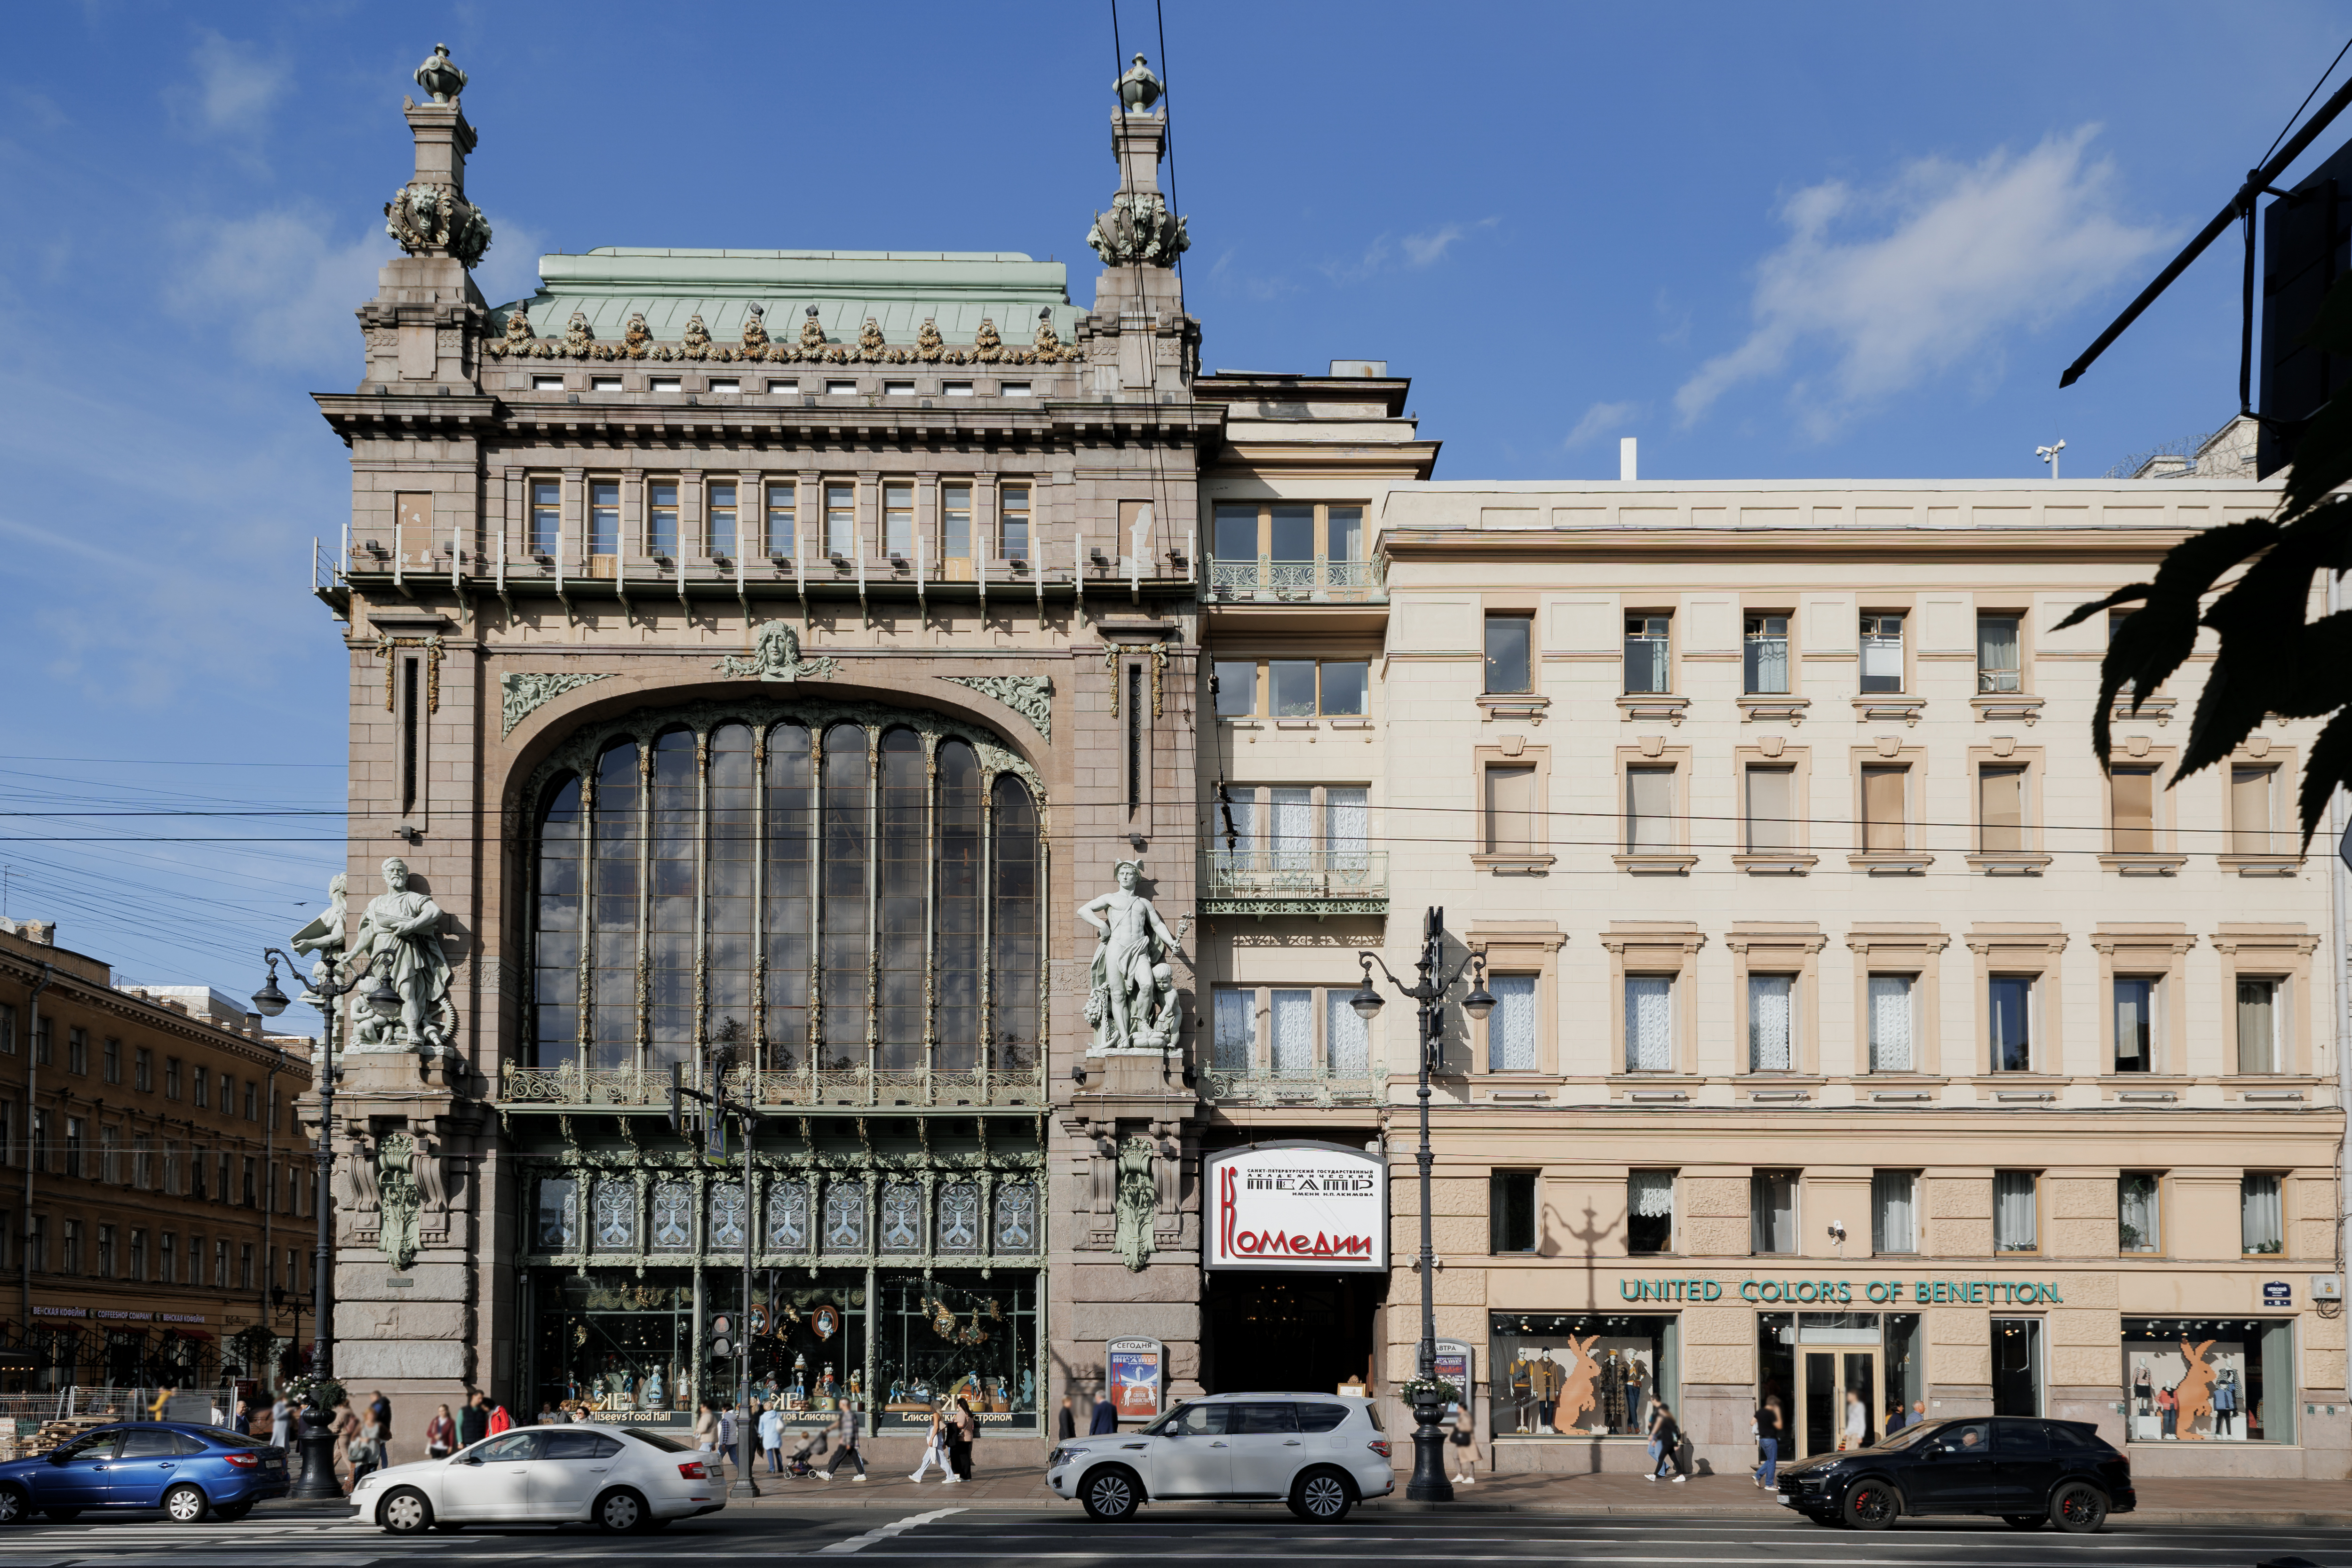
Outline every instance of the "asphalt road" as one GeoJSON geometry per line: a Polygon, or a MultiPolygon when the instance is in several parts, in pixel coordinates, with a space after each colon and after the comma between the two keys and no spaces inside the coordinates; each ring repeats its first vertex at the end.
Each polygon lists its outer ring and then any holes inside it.
{"type": "Polygon", "coordinates": [[[1578,1518],[1558,1514],[1444,1518],[1367,1510],[1339,1527],[1307,1527],[1271,1509],[1151,1509],[1125,1525],[1093,1525],[1074,1511],[795,1510],[766,1508],[707,1517],[649,1536],[605,1537],[589,1529],[472,1527],[463,1532],[401,1540],[317,1512],[259,1513],[237,1523],[177,1527],[153,1515],[26,1525],[0,1533],[0,1568],[53,1568],[151,1562],[172,1568],[356,1568],[447,1557],[453,1568],[495,1559],[598,1558],[631,1567],[803,1556],[955,1563],[955,1568],[1025,1568],[1031,1564],[1231,1563],[1252,1555],[1309,1563],[1566,1563],[1649,1568],[1732,1563],[1819,1568],[2245,1568],[2287,1557],[2325,1568],[2352,1568],[2352,1529],[2140,1526],[2121,1519],[2095,1537],[2014,1532],[1997,1521],[1906,1521],[1874,1535],[1814,1527],[1801,1521],[1643,1517],[1578,1518]]]}

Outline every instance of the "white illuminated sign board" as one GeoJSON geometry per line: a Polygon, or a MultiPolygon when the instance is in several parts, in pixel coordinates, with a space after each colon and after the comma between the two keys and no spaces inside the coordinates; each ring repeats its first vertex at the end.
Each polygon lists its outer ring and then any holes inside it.
{"type": "Polygon", "coordinates": [[[1387,1270],[1389,1264],[1388,1167],[1385,1159],[1358,1149],[1317,1142],[1297,1142],[1260,1144],[1213,1152],[1204,1157],[1205,1267],[1211,1269],[1265,1269],[1313,1272],[1387,1270]]]}

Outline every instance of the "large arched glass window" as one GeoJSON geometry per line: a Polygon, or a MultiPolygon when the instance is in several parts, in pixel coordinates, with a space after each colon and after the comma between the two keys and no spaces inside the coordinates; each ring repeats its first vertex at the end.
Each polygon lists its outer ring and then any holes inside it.
{"type": "Polygon", "coordinates": [[[559,771],[541,786],[535,835],[530,1066],[652,1079],[720,1046],[763,1070],[769,1089],[790,1095],[795,1078],[830,1100],[854,1078],[881,1104],[933,1098],[950,1104],[1003,1075],[1033,1076],[1039,1069],[1044,985],[1044,858],[1038,799],[1002,746],[918,714],[898,721],[798,711],[774,721],[656,722],[583,743],[575,770],[559,771]]]}

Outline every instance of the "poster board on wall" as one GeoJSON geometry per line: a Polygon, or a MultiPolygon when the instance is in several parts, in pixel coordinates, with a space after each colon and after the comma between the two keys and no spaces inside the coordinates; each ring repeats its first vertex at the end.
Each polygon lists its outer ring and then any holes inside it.
{"type": "Polygon", "coordinates": [[[1111,1403],[1120,1421],[1152,1419],[1161,1412],[1165,1384],[1166,1352],[1162,1342],[1148,1337],[1124,1337],[1109,1340],[1106,1347],[1107,1374],[1111,1403]]]}

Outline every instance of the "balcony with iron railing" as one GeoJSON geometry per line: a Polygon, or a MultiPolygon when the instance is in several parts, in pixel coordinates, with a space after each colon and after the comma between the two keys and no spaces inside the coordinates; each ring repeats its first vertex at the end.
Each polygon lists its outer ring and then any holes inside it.
{"type": "Polygon", "coordinates": [[[1202,914],[1309,915],[1318,918],[1352,914],[1385,915],[1388,910],[1387,852],[1350,847],[1298,847],[1243,842],[1230,847],[1223,837],[1213,837],[1202,844],[1202,914]]]}
{"type": "MultiPolygon", "coordinates": [[[[960,1110],[1039,1108],[1046,1100],[1044,1075],[1039,1068],[974,1069],[866,1068],[848,1069],[734,1069],[724,1076],[728,1095],[758,1106],[960,1110]]],[[[507,1066],[499,1089],[499,1102],[509,1108],[557,1111],[667,1109],[671,1080],[667,1070],[651,1067],[583,1070],[575,1061],[551,1068],[507,1066]]],[[[705,1075],[689,1062],[686,1075],[688,1085],[701,1086],[705,1075]]]]}
{"type": "Polygon", "coordinates": [[[1352,604],[1383,602],[1386,598],[1384,572],[1379,561],[1332,559],[1286,560],[1261,558],[1219,558],[1207,563],[1207,578],[1202,591],[1204,601],[1225,603],[1318,603],[1352,604]]]}
{"type": "Polygon", "coordinates": [[[1282,1109],[1372,1106],[1383,1100],[1385,1081],[1364,1068],[1337,1073],[1322,1068],[1289,1071],[1255,1068],[1209,1071],[1204,1079],[1205,1097],[1225,1107],[1282,1109]]]}

